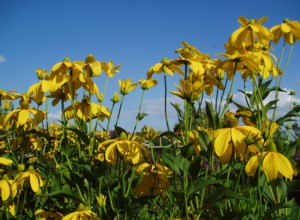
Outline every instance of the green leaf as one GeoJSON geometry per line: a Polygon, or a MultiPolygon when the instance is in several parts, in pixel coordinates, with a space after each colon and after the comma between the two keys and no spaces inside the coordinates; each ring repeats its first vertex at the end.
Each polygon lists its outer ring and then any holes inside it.
{"type": "Polygon", "coordinates": [[[264,107],[262,113],[263,115],[267,115],[267,113],[272,107],[274,105],[280,100],[278,98],[277,100],[273,100],[267,103],[264,107]]]}
{"type": "Polygon", "coordinates": [[[147,113],[139,113],[136,118],[138,121],[141,121],[144,117],[148,115],[147,113]]]}
{"type": "Polygon", "coordinates": [[[240,200],[249,200],[249,199],[241,195],[235,191],[229,188],[225,187],[217,189],[211,196],[210,194],[210,196],[206,202],[206,203],[211,204],[215,204],[215,203],[224,199],[230,198],[240,200]]]}
{"type": "MultiPolygon", "coordinates": [[[[179,166],[181,162],[177,163],[177,162],[179,159],[180,155],[179,157],[178,155],[178,159],[176,159],[177,157],[174,156],[174,154],[166,153],[165,152],[162,156],[162,158],[166,165],[168,165],[172,170],[178,174],[180,174],[180,170],[182,167],[180,168],[179,166]]],[[[180,159],[184,159],[182,158],[180,158],[180,159]]]]}
{"type": "Polygon", "coordinates": [[[63,190],[58,190],[50,193],[45,196],[59,198],[68,198],[76,201],[80,203],[86,203],[79,197],[78,197],[76,192],[72,192],[67,190],[61,189],[63,190]]]}
{"type": "Polygon", "coordinates": [[[285,122],[292,121],[296,121],[291,118],[294,117],[300,117],[300,113],[299,115],[300,109],[300,105],[297,105],[295,106],[287,113],[283,116],[277,119],[276,122],[278,125],[282,125],[285,122]]]}
{"type": "Polygon", "coordinates": [[[198,192],[204,188],[205,188],[210,185],[222,184],[222,180],[210,179],[206,179],[205,181],[201,180],[197,181],[192,181],[194,182],[189,183],[187,192],[187,196],[189,196],[193,195],[193,194],[198,192]]]}
{"type": "Polygon", "coordinates": [[[206,102],[206,113],[208,117],[210,126],[211,127],[215,130],[219,128],[220,127],[219,124],[219,118],[214,109],[212,105],[207,101],[206,102]]]}

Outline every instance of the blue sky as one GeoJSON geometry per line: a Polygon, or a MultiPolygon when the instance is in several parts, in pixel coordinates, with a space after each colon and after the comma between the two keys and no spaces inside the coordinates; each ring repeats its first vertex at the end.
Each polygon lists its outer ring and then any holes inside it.
{"type": "MultiPolygon", "coordinates": [[[[300,2],[296,0],[267,0],[263,1],[257,0],[247,1],[235,0],[231,1],[171,0],[157,0],[97,1],[87,0],[83,1],[53,0],[49,1],[31,0],[26,1],[6,0],[0,0],[0,25],[1,29],[0,40],[0,88],[4,90],[14,89],[21,93],[25,92],[33,83],[37,82],[35,71],[38,67],[49,70],[56,63],[69,56],[71,60],[84,60],[87,55],[91,53],[101,61],[113,60],[115,64],[121,64],[120,73],[109,84],[106,97],[108,100],[118,88],[117,80],[130,77],[135,81],[146,77],[147,70],[164,57],[171,59],[178,58],[174,51],[181,47],[181,42],[185,41],[195,46],[203,53],[209,54],[213,58],[217,58],[216,54],[224,52],[224,45],[231,33],[239,27],[237,20],[239,16],[244,16],[250,19],[258,19],[263,16],[268,16],[269,20],[263,24],[269,28],[282,22],[284,18],[300,21],[300,2]]],[[[161,129],[166,129],[162,116],[163,86],[162,76],[158,75],[159,85],[146,93],[143,111],[149,114],[139,125],[149,124],[161,129]]],[[[294,49],[293,57],[287,70],[287,76],[283,80],[282,87],[297,90],[300,85],[300,46],[298,42],[294,49]]],[[[139,104],[141,90],[138,88],[125,98],[124,111],[119,125],[129,129],[133,128],[133,123],[139,104]]],[[[178,83],[178,77],[169,78],[169,90],[175,90],[173,83],[178,83]]],[[[175,124],[175,113],[170,110],[170,125],[175,124]]],[[[105,78],[101,77],[95,80],[101,89],[105,78]]],[[[59,108],[53,108],[50,113],[54,116],[59,113],[59,108]]],[[[170,100],[175,101],[174,97],[170,96],[170,100]]],[[[110,109],[110,101],[106,106],[110,109]]]]}

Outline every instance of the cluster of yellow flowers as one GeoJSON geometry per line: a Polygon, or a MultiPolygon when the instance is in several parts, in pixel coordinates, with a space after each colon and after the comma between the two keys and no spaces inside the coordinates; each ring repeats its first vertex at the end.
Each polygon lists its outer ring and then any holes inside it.
{"type": "MultiPolygon", "coordinates": [[[[291,180],[297,173],[296,167],[291,162],[288,157],[278,151],[278,147],[273,139],[279,125],[273,120],[268,120],[266,112],[262,113],[263,103],[262,97],[257,97],[258,103],[252,104],[259,108],[243,109],[235,113],[229,111],[228,106],[231,101],[232,89],[235,75],[238,71],[244,80],[253,80],[254,89],[259,90],[256,79],[266,80],[270,77],[280,77],[285,73],[278,67],[276,58],[270,51],[272,42],[277,44],[282,36],[285,43],[292,45],[300,39],[300,25],[298,21],[290,21],[286,18],[282,24],[269,29],[262,25],[267,17],[256,20],[250,20],[239,16],[240,27],[232,33],[225,47],[226,52],[218,55],[226,59],[211,59],[209,55],[201,53],[197,48],[185,42],[175,52],[180,57],[172,60],[164,58],[148,70],[146,78],[133,83],[130,78],[118,81],[119,89],[111,98],[112,106],[110,110],[103,105],[106,88],[105,85],[102,94],[92,77],[98,77],[104,72],[109,80],[119,71],[120,65],[114,66],[113,62],[100,62],[90,53],[84,61],[72,61],[68,58],[54,65],[49,73],[45,70],[38,68],[36,73],[40,81],[34,84],[24,94],[19,94],[14,91],[0,91],[0,164],[1,168],[0,193],[2,201],[1,206],[13,216],[17,216],[21,208],[20,198],[26,198],[27,188],[31,188],[30,192],[36,198],[42,194],[39,209],[35,207],[35,216],[40,219],[100,219],[93,210],[92,199],[101,204],[99,209],[106,213],[106,196],[112,201],[111,191],[122,188],[123,196],[127,198],[131,189],[131,195],[136,198],[142,197],[167,196],[170,179],[181,171],[168,166],[173,163],[154,153],[156,146],[160,150],[171,147],[176,157],[181,154],[191,155],[185,152],[185,147],[191,147],[193,153],[191,157],[187,156],[186,161],[202,158],[202,152],[212,152],[221,164],[229,164],[236,161],[245,162],[245,174],[254,177],[259,169],[263,171],[269,182],[284,177],[291,180]],[[164,81],[167,75],[173,76],[176,72],[182,76],[178,84],[174,84],[177,90],[169,92],[184,100],[184,110],[181,116],[184,124],[177,130],[173,132],[169,129],[166,106],[167,90],[165,80],[165,115],[168,131],[164,133],[145,125],[140,132],[135,132],[136,126],[146,113],[141,113],[141,108],[144,92],[157,85],[158,81],[154,79],[154,74],[164,73],[164,81]],[[58,211],[44,210],[44,197],[50,196],[48,191],[53,186],[56,190],[72,184],[72,174],[76,177],[83,167],[90,172],[90,177],[85,177],[80,188],[75,180],[75,188],[79,193],[81,201],[85,201],[75,212],[62,214],[58,211]],[[131,134],[117,126],[125,95],[136,89],[139,84],[143,92],[134,129],[131,134]],[[223,92],[221,100],[216,100],[215,113],[219,119],[199,127],[195,125],[197,119],[194,104],[203,100],[204,93],[212,98],[215,90],[223,92]],[[95,196],[91,199],[92,185],[89,178],[97,179],[97,186],[109,185],[111,181],[95,177],[91,169],[99,166],[101,174],[115,175],[119,185],[107,193],[101,187],[95,196]],[[62,114],[61,125],[52,123],[48,125],[48,112],[40,109],[43,103],[48,99],[52,99],[52,107],[61,102],[62,114]],[[121,101],[114,131],[109,133],[111,116],[115,105],[121,101]],[[59,181],[47,176],[47,168],[57,169],[60,174],[59,181]],[[228,97],[224,105],[223,97],[228,81],[232,82],[228,97]],[[99,120],[103,122],[108,119],[106,130],[101,124],[102,130],[97,129],[99,120]],[[167,146],[162,146],[160,137],[166,135],[167,146]],[[12,109],[12,100],[19,100],[19,107],[12,109]],[[131,173],[127,185],[122,182],[128,173],[131,173]],[[81,187],[89,189],[88,194],[83,196],[81,187]],[[77,167],[83,160],[91,167],[84,166],[77,167]],[[80,92],[84,93],[82,99],[77,99],[80,92]],[[243,119],[243,125],[239,125],[239,118],[243,119]],[[76,151],[77,158],[70,156],[76,151]],[[38,107],[32,107],[32,102],[36,103],[38,107]],[[201,134],[205,134],[207,138],[203,140],[201,134]],[[66,102],[71,105],[65,107],[66,102]],[[222,81],[226,78],[225,85],[222,81]],[[97,98],[97,103],[92,101],[97,98]],[[114,172],[102,170],[114,170],[114,172]]],[[[188,183],[185,178],[181,181],[185,188],[188,183]]],[[[184,195],[185,207],[188,200],[186,191],[184,195]]],[[[184,178],[188,176],[184,171],[184,178]]],[[[174,179],[174,185],[178,184],[174,179]]],[[[119,193],[116,197],[121,198],[119,193]]]]}

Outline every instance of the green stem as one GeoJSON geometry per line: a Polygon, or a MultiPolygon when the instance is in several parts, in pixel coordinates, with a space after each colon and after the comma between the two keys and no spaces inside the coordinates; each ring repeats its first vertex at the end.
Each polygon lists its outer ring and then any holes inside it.
{"type": "Polygon", "coordinates": [[[134,136],[137,126],[140,120],[140,116],[142,105],[142,104],[144,97],[145,89],[144,91],[143,89],[142,94],[139,105],[138,113],[136,118],[136,122],[132,133],[132,137],[134,136]]]}
{"type": "Polygon", "coordinates": [[[124,96],[122,93],[122,97],[121,102],[120,104],[118,113],[115,125],[116,127],[118,125],[118,121],[119,121],[120,114],[122,107],[124,99],[125,94],[124,96]]]}
{"type": "Polygon", "coordinates": [[[238,61],[235,61],[235,63],[233,75],[231,82],[231,84],[227,99],[223,110],[221,115],[220,116],[222,119],[224,115],[224,114],[228,108],[230,100],[232,93],[232,92],[234,85],[235,78],[236,74],[236,70],[238,61]]]}
{"type": "Polygon", "coordinates": [[[107,128],[106,126],[106,131],[108,131],[111,119],[115,104],[117,103],[113,102],[110,112],[111,114],[109,118],[108,119],[107,128]]]}
{"type": "Polygon", "coordinates": [[[164,96],[164,109],[166,124],[168,131],[170,131],[168,120],[167,109],[167,82],[166,73],[164,73],[164,89],[165,89],[164,93],[165,91],[164,96]]]}

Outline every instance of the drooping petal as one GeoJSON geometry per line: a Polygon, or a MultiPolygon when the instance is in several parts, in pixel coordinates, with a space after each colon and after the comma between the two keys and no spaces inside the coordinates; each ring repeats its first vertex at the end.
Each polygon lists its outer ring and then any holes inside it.
{"type": "Polygon", "coordinates": [[[257,169],[259,165],[259,159],[257,155],[255,155],[251,157],[247,163],[245,169],[246,174],[249,176],[250,176],[254,177],[257,169]]]}
{"type": "Polygon", "coordinates": [[[18,122],[20,126],[24,125],[28,120],[29,119],[30,113],[28,110],[24,109],[20,111],[19,114],[18,118],[18,122]]]}
{"type": "Polygon", "coordinates": [[[40,188],[39,183],[39,181],[36,175],[32,173],[30,175],[30,183],[31,187],[34,192],[38,192],[40,188]]]}
{"type": "Polygon", "coordinates": [[[221,129],[217,130],[215,139],[214,144],[214,148],[217,155],[217,156],[221,156],[225,154],[228,149],[229,145],[229,144],[231,141],[231,129],[225,128],[223,129],[221,129]]]}
{"type": "Polygon", "coordinates": [[[290,161],[283,155],[277,152],[276,153],[276,161],[280,164],[278,167],[279,174],[280,173],[287,178],[291,180],[292,180],[293,174],[293,169],[290,161]]]}

